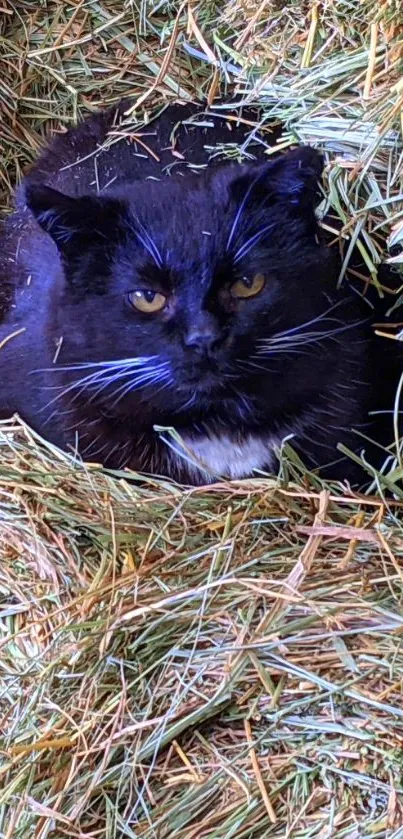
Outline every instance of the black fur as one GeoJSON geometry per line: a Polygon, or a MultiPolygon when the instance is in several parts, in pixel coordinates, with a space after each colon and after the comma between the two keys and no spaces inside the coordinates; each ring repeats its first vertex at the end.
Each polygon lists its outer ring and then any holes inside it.
{"type": "MultiPolygon", "coordinates": [[[[107,465],[165,474],[184,481],[207,481],[171,455],[153,427],[166,425],[195,440],[202,436],[226,436],[236,443],[251,435],[281,439],[293,433],[292,444],[311,468],[338,461],[324,472],[331,477],[357,479],[356,470],[336,452],[339,441],[354,449],[367,448],[369,458],[377,454],[355,434],[357,430],[384,443],[390,443],[392,420],[370,420],[369,410],[392,408],[396,373],[383,380],[378,345],[372,335],[367,308],[347,291],[336,292],[334,264],[330,251],[319,242],[315,211],[322,160],[314,150],[302,147],[273,160],[245,165],[228,164],[191,172],[169,149],[178,111],[168,109],[153,126],[156,148],[177,165],[170,176],[151,158],[138,157],[139,148],[122,142],[99,154],[96,172],[93,155],[114,120],[110,112],[97,116],[56,140],[27,177],[17,197],[17,210],[4,225],[1,243],[0,270],[3,298],[3,319],[0,341],[22,329],[1,348],[0,416],[5,417],[16,411],[43,435],[64,448],[78,449],[88,459],[100,459],[107,465]],[[156,314],[145,314],[132,308],[128,296],[138,288],[165,294],[168,305],[156,314]],[[235,299],[231,294],[232,285],[245,276],[249,282],[257,273],[266,276],[266,286],[255,298],[235,299]],[[152,359],[140,368],[110,368],[107,375],[98,364],[140,357],[152,359]]],[[[206,161],[204,132],[196,124],[180,129],[188,160],[206,161]]],[[[232,139],[226,127],[214,127],[214,141],[232,139]]]]}

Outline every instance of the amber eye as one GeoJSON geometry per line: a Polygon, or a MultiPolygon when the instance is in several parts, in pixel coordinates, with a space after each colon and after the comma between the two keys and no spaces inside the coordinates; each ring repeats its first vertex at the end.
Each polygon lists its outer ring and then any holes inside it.
{"type": "Polygon", "coordinates": [[[128,294],[128,299],[131,305],[138,310],[145,313],[153,313],[162,310],[166,303],[166,297],[162,294],[158,292],[154,292],[153,290],[136,290],[128,294]]]}
{"type": "Polygon", "coordinates": [[[247,298],[255,296],[261,292],[265,285],[265,276],[261,273],[257,273],[252,278],[244,277],[236,281],[232,286],[230,290],[231,296],[235,298],[247,298]]]}

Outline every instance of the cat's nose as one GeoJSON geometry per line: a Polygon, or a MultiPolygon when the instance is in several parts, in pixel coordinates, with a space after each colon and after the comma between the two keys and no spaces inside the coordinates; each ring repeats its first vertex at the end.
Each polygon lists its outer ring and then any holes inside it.
{"type": "Polygon", "coordinates": [[[184,337],[185,346],[197,352],[210,352],[219,344],[218,333],[215,323],[208,321],[202,323],[196,324],[189,328],[184,337]]]}

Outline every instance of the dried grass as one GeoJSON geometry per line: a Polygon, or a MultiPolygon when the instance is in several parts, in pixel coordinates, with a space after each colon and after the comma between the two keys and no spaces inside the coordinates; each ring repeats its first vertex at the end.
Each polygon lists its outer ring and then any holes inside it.
{"type": "Polygon", "coordinates": [[[380,499],[348,497],[338,487],[315,490],[291,484],[285,490],[273,479],[259,479],[187,491],[161,482],[131,483],[104,474],[99,466],[82,467],[37,439],[28,430],[11,423],[2,425],[0,480],[2,533],[1,540],[1,720],[3,747],[0,822],[3,837],[124,837],[399,836],[391,830],[401,824],[403,735],[402,685],[403,573],[400,566],[403,544],[398,500],[386,506],[380,499]]]}

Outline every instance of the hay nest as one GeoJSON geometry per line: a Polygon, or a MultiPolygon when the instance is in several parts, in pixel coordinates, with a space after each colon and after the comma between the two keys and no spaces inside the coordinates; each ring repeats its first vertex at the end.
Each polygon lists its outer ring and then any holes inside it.
{"type": "MultiPolygon", "coordinates": [[[[204,838],[301,837],[401,837],[403,817],[402,602],[403,597],[401,460],[398,440],[382,474],[374,474],[375,497],[352,495],[346,487],[325,485],[306,472],[291,452],[285,452],[281,475],[187,491],[171,484],[105,473],[100,465],[77,463],[37,437],[16,419],[0,428],[0,668],[1,772],[0,793],[0,835],[6,839],[204,838]],[[395,500],[382,497],[387,487],[395,500]]],[[[219,96],[262,106],[262,118],[281,121],[280,148],[299,140],[312,142],[328,153],[328,201],[346,269],[387,294],[378,265],[385,261],[400,270],[403,208],[401,197],[402,28],[399,0],[313,3],[235,0],[224,2],[38,2],[3,0],[0,23],[1,165],[4,210],[8,207],[11,188],[40,148],[45,132],[67,126],[81,114],[129,95],[135,99],[134,122],[171,99],[212,101],[219,96]],[[353,248],[358,247],[365,269],[350,269],[353,248]]]]}

